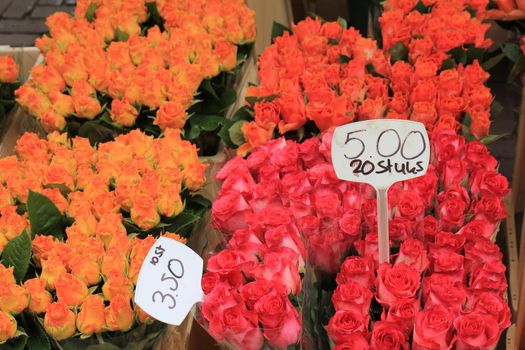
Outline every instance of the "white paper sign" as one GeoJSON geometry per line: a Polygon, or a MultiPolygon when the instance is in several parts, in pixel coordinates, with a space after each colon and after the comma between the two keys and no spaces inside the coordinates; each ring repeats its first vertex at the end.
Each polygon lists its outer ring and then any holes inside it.
{"type": "Polygon", "coordinates": [[[387,190],[392,184],[424,175],[427,170],[430,157],[430,144],[425,126],[418,122],[402,120],[378,119],[347,124],[336,128],[333,135],[331,151],[333,166],[338,178],[349,181],[367,183],[373,186],[377,192],[379,251],[379,262],[389,262],[388,217],[388,207],[387,190]]]}
{"type": "Polygon", "coordinates": [[[203,259],[187,246],[173,239],[162,237],[157,240],[148,253],[141,268],[135,291],[135,303],[147,313],[156,319],[167,324],[180,325],[188,314],[195,303],[203,300],[204,296],[201,286],[201,280],[203,268],[203,259]]]}

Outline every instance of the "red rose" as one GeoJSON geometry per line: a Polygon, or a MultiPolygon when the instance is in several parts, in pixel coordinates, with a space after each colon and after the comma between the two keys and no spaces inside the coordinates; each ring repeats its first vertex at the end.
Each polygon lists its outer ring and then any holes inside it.
{"type": "MultiPolygon", "coordinates": [[[[378,263],[379,249],[378,242],[379,244],[378,237],[378,233],[376,231],[367,233],[364,240],[359,240],[354,242],[354,246],[360,256],[370,259],[377,267],[378,263]]],[[[392,243],[389,239],[389,246],[392,247],[392,243]]]]}
{"type": "Polygon", "coordinates": [[[204,294],[208,294],[213,291],[213,289],[221,282],[220,278],[220,274],[216,273],[207,272],[203,274],[201,283],[204,294]]]}
{"type": "Polygon", "coordinates": [[[332,302],[336,311],[349,310],[366,316],[369,312],[370,304],[373,296],[372,292],[358,283],[351,280],[337,287],[332,296],[332,302]]]}
{"type": "Polygon", "coordinates": [[[412,65],[409,64],[401,60],[399,60],[392,65],[391,72],[391,83],[394,91],[398,91],[407,94],[411,91],[411,81],[413,73],[412,65]]]}
{"type": "Polygon", "coordinates": [[[445,191],[450,188],[457,188],[466,180],[468,175],[466,166],[460,159],[456,158],[447,161],[444,166],[443,171],[443,175],[442,180],[445,191]]]}
{"type": "Polygon", "coordinates": [[[410,116],[410,120],[411,120],[423,123],[428,130],[433,130],[436,121],[438,116],[435,106],[436,105],[432,102],[418,101],[413,104],[412,108],[412,112],[410,116]]]}
{"type": "Polygon", "coordinates": [[[264,234],[265,240],[265,244],[268,249],[272,251],[277,251],[281,248],[287,248],[291,250],[297,254],[297,256],[301,257],[305,256],[306,251],[305,250],[304,244],[297,230],[294,226],[288,225],[282,225],[274,228],[268,229],[264,234]]]}
{"type": "Polygon", "coordinates": [[[321,34],[327,38],[330,39],[338,39],[344,29],[341,26],[338,22],[325,22],[322,26],[321,30],[321,34]]]}
{"type": "Polygon", "coordinates": [[[219,284],[208,294],[206,296],[203,302],[201,311],[204,318],[209,324],[209,328],[208,330],[215,339],[222,341],[225,336],[225,332],[223,320],[223,315],[225,310],[244,304],[244,302],[238,293],[232,290],[231,287],[226,284],[219,284]]]}
{"type": "Polygon", "coordinates": [[[399,264],[392,267],[389,264],[385,263],[379,266],[377,279],[376,280],[376,298],[383,307],[389,307],[398,301],[402,299],[414,298],[420,287],[421,281],[421,276],[417,271],[404,264],[399,264]]]}
{"type": "Polygon", "coordinates": [[[438,203],[445,202],[443,201],[450,200],[459,200],[464,202],[468,205],[470,202],[470,198],[469,194],[465,188],[460,186],[454,186],[456,187],[451,187],[446,190],[441,192],[437,195],[437,199],[438,203]]]}
{"type": "Polygon", "coordinates": [[[438,274],[432,274],[430,278],[425,278],[423,288],[424,303],[426,306],[435,305],[441,305],[459,314],[463,310],[463,306],[465,305],[467,296],[465,288],[462,284],[454,282],[450,276],[438,274]]]}
{"type": "Polygon", "coordinates": [[[460,229],[457,233],[458,234],[465,236],[467,240],[474,240],[479,237],[483,237],[488,239],[492,239],[496,233],[495,224],[484,219],[476,219],[478,220],[473,220],[468,223],[460,229]]]}
{"type": "Polygon", "coordinates": [[[237,229],[244,229],[248,228],[246,222],[246,214],[251,212],[251,208],[241,195],[235,192],[231,192],[223,195],[219,195],[212,208],[213,225],[222,231],[231,232],[237,229]]]}
{"type": "Polygon", "coordinates": [[[466,144],[464,154],[463,152],[462,159],[467,163],[467,168],[471,171],[482,169],[488,170],[492,170],[496,169],[498,163],[496,159],[491,156],[486,146],[482,144],[478,141],[472,141],[466,144]]]}
{"type": "Polygon", "coordinates": [[[464,261],[464,257],[459,254],[445,250],[441,250],[433,253],[430,258],[431,264],[431,269],[432,273],[436,273],[446,275],[450,277],[453,282],[458,282],[463,283],[465,279],[464,261]]]}
{"type": "Polygon", "coordinates": [[[467,271],[471,271],[472,267],[478,265],[482,265],[486,264],[490,262],[502,261],[503,255],[499,248],[499,246],[490,240],[480,236],[479,237],[468,242],[465,246],[465,263],[467,271]]]}
{"type": "Polygon", "coordinates": [[[364,120],[379,119],[383,117],[386,108],[385,103],[382,98],[366,98],[360,105],[357,110],[359,116],[359,120],[364,120]]]}
{"type": "Polygon", "coordinates": [[[451,232],[442,231],[437,233],[435,237],[435,242],[428,245],[429,253],[432,254],[435,252],[441,251],[443,250],[457,253],[460,254],[466,241],[465,237],[458,234],[451,233],[451,232]]]}
{"type": "Polygon", "coordinates": [[[286,287],[287,292],[296,295],[301,291],[301,278],[299,274],[299,255],[291,249],[285,248],[280,248],[279,250],[266,252],[263,256],[263,262],[254,268],[248,274],[255,279],[265,279],[269,281],[272,281],[277,284],[281,284],[286,287]]]}
{"type": "Polygon", "coordinates": [[[425,205],[421,197],[416,193],[412,191],[402,191],[399,197],[397,205],[397,212],[401,216],[407,219],[411,220],[422,219],[425,211],[425,205]]]}
{"type": "Polygon", "coordinates": [[[360,238],[361,232],[361,221],[360,215],[351,213],[347,211],[343,215],[339,222],[339,227],[342,232],[353,242],[360,238]]]}
{"type": "Polygon", "coordinates": [[[285,349],[289,346],[295,344],[300,340],[301,330],[301,320],[297,311],[285,295],[278,293],[274,291],[261,297],[255,304],[254,308],[264,329],[264,335],[271,347],[276,347],[280,349],[285,349]]]}
{"type": "Polygon", "coordinates": [[[258,260],[256,256],[252,254],[236,250],[226,249],[214,255],[209,259],[207,266],[207,271],[218,273],[221,277],[221,279],[235,280],[237,281],[242,280],[242,274],[247,272],[254,268],[258,264],[258,260]]]}
{"type": "Polygon", "coordinates": [[[470,277],[469,286],[475,292],[479,292],[486,291],[496,293],[500,295],[504,294],[508,286],[505,274],[506,266],[500,261],[494,261],[481,265],[473,266],[470,277]]]}
{"type": "Polygon", "coordinates": [[[438,179],[435,168],[432,164],[429,164],[426,174],[420,177],[415,178],[404,182],[405,189],[408,190],[413,191],[419,195],[423,200],[427,208],[433,207],[434,203],[433,204],[438,182],[438,179]]]}
{"type": "Polygon", "coordinates": [[[321,217],[326,217],[333,218],[340,217],[342,214],[341,197],[340,192],[330,188],[321,188],[314,189],[313,196],[313,203],[317,211],[317,214],[321,217]]]}
{"type": "Polygon", "coordinates": [[[495,171],[484,170],[480,170],[476,172],[474,177],[470,185],[470,190],[473,196],[478,197],[481,193],[481,196],[488,195],[494,195],[503,198],[509,191],[509,186],[507,178],[495,171]]]}
{"type": "Polygon", "coordinates": [[[410,346],[408,342],[408,337],[403,331],[398,324],[392,322],[384,321],[379,321],[374,323],[370,341],[370,349],[375,350],[409,350],[410,346]]]}
{"type": "Polygon", "coordinates": [[[422,273],[428,266],[429,262],[427,256],[426,250],[423,244],[420,240],[412,239],[408,239],[401,244],[399,254],[395,261],[395,264],[404,264],[408,266],[414,270],[422,273]]]}
{"type": "Polygon", "coordinates": [[[345,336],[345,342],[341,344],[336,345],[333,349],[334,350],[367,350],[369,349],[369,345],[367,340],[363,337],[363,335],[356,333],[345,336]]]}
{"type": "Polygon", "coordinates": [[[388,221],[389,227],[389,237],[392,241],[397,242],[402,242],[408,239],[413,236],[413,222],[403,217],[395,217],[388,221]]]}
{"type": "Polygon", "coordinates": [[[467,208],[467,204],[463,201],[459,200],[455,200],[447,200],[439,204],[437,214],[440,223],[441,229],[448,231],[455,231],[464,224],[465,216],[465,212],[467,208]]]}
{"type": "Polygon", "coordinates": [[[435,236],[439,229],[439,222],[435,217],[428,215],[423,218],[423,220],[417,222],[416,237],[423,242],[434,242],[435,236]]]}
{"type": "Polygon", "coordinates": [[[355,256],[351,256],[346,259],[342,265],[339,273],[336,278],[336,282],[340,285],[344,284],[348,281],[354,281],[359,284],[366,288],[370,288],[374,280],[374,275],[373,264],[370,260],[360,257],[355,256]]]}
{"type": "Polygon", "coordinates": [[[425,79],[423,80],[419,80],[414,87],[411,94],[410,98],[410,102],[413,106],[417,102],[425,102],[429,103],[434,104],[437,96],[436,90],[437,90],[435,83],[430,79],[425,79]]]}
{"type": "Polygon", "coordinates": [[[305,168],[310,168],[314,165],[323,163],[322,155],[319,151],[320,142],[318,138],[310,138],[305,141],[299,145],[299,152],[301,161],[304,162],[305,168]]]}
{"type": "Polygon", "coordinates": [[[511,316],[510,308],[507,301],[503,300],[502,296],[498,296],[488,292],[484,292],[479,295],[475,301],[472,310],[475,312],[484,313],[490,315],[495,318],[499,325],[500,330],[502,331],[507,328],[512,324],[510,320],[511,316]]]}
{"type": "Polygon", "coordinates": [[[307,238],[314,234],[319,233],[320,221],[318,217],[316,216],[304,216],[300,218],[299,218],[297,222],[300,232],[307,238]]]}
{"type": "Polygon", "coordinates": [[[389,309],[386,317],[386,321],[389,321],[398,325],[408,335],[412,334],[412,332],[414,325],[414,320],[420,309],[419,300],[417,299],[403,299],[393,304],[389,309]]]}
{"type": "Polygon", "coordinates": [[[341,265],[341,261],[347,254],[351,246],[352,239],[341,233],[337,232],[324,232],[321,230],[319,234],[315,234],[308,237],[308,258],[311,264],[317,269],[331,273],[336,273],[341,265]]]}
{"type": "Polygon", "coordinates": [[[474,201],[472,205],[472,210],[474,215],[474,219],[485,219],[491,222],[496,223],[505,218],[507,214],[502,199],[493,195],[482,196],[479,200],[474,201]]]}
{"type": "Polygon", "coordinates": [[[456,318],[453,324],[456,331],[457,340],[456,349],[461,350],[486,350],[493,349],[499,339],[500,333],[501,333],[497,322],[493,316],[477,312],[473,312],[456,318]]]}
{"type": "Polygon", "coordinates": [[[238,305],[227,309],[222,313],[221,318],[212,320],[210,323],[210,329],[222,327],[224,330],[224,335],[225,341],[239,348],[250,350],[258,350],[263,346],[264,342],[263,335],[259,327],[257,315],[253,312],[245,309],[244,306],[238,305]]]}
{"type": "Polygon", "coordinates": [[[453,130],[447,129],[440,129],[433,132],[431,142],[433,147],[430,148],[434,151],[434,156],[438,163],[438,167],[439,169],[450,160],[456,158],[458,154],[461,154],[462,149],[465,144],[465,138],[462,136],[456,134],[453,130]]]}
{"type": "Polygon", "coordinates": [[[229,248],[247,253],[254,255],[259,255],[263,248],[263,244],[257,235],[251,230],[247,229],[248,230],[236,230],[233,234],[228,244],[229,248]]]}
{"type": "Polygon", "coordinates": [[[361,207],[361,211],[365,225],[365,229],[370,231],[377,230],[377,208],[376,199],[375,198],[371,199],[363,199],[361,207]]]}
{"type": "Polygon", "coordinates": [[[455,315],[442,305],[434,305],[432,306],[428,306],[423,310],[418,313],[415,319],[412,347],[413,350],[433,350],[448,349],[451,347],[453,338],[452,325],[455,315]]]}
{"type": "Polygon", "coordinates": [[[244,300],[249,310],[253,310],[255,305],[262,297],[275,291],[281,294],[286,295],[286,291],[278,284],[273,283],[267,280],[261,279],[246,284],[241,287],[240,293],[244,300]]]}
{"type": "Polygon", "coordinates": [[[343,311],[337,311],[329,321],[329,323],[326,329],[328,334],[335,344],[343,344],[347,339],[351,340],[352,334],[361,334],[365,337],[368,333],[369,316],[349,310],[345,310],[343,311]]]}
{"type": "Polygon", "coordinates": [[[428,37],[422,38],[415,38],[410,41],[408,49],[409,49],[409,61],[413,63],[417,61],[421,57],[429,57],[432,52],[433,48],[433,44],[432,40],[428,37]]]}

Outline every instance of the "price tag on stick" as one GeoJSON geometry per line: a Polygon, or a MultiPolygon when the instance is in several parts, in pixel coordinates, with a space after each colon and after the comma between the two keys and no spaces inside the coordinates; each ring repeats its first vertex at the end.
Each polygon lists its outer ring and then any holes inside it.
{"type": "Polygon", "coordinates": [[[174,325],[180,325],[190,311],[194,304],[204,300],[204,294],[201,287],[201,280],[203,268],[203,259],[187,246],[173,239],[161,237],[155,243],[147,254],[140,271],[135,292],[135,303],[149,315],[162,322],[174,325]]]}
{"type": "Polygon", "coordinates": [[[379,254],[379,263],[389,262],[388,209],[387,191],[392,184],[424,175],[428,167],[430,155],[430,146],[427,132],[425,126],[418,122],[402,120],[379,119],[352,123],[338,127],[334,131],[331,150],[332,160],[337,177],[344,180],[369,184],[376,188],[377,196],[379,254]]]}

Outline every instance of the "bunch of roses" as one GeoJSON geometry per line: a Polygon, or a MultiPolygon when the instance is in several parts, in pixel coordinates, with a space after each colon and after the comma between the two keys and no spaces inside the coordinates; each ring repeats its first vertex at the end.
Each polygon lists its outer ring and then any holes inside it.
{"type": "Polygon", "coordinates": [[[353,29],[344,30],[337,21],[322,24],[317,20],[308,19],[297,24],[292,35],[286,33],[262,53],[259,63],[259,87],[250,87],[247,92],[253,103],[253,121],[239,121],[245,143],[238,148],[238,154],[242,156],[273,138],[275,130],[282,134],[292,131],[307,134],[313,129],[324,131],[353,121],[383,118],[408,119],[423,122],[429,131],[435,128],[455,128],[458,132],[467,113],[470,117],[470,132],[477,138],[482,138],[488,134],[490,123],[490,109],[493,95],[484,84],[489,76],[475,60],[473,64],[439,71],[441,64],[431,57],[421,57],[411,64],[400,60],[391,65],[373,41],[363,38],[353,29]],[[369,70],[373,66],[375,73],[369,70]],[[340,60],[341,56],[349,59],[340,60]],[[308,125],[315,123],[313,128],[308,125]]]}
{"type": "Polygon", "coordinates": [[[305,250],[298,230],[293,224],[283,225],[281,221],[269,218],[266,222],[265,228],[255,232],[248,230],[236,230],[227,244],[227,248],[212,256],[208,262],[202,280],[203,291],[206,295],[201,310],[204,324],[208,332],[219,342],[228,344],[236,349],[256,350],[270,348],[284,350],[299,343],[302,333],[301,304],[299,300],[302,293],[302,277],[304,273],[304,260],[305,250]]]}
{"type": "Polygon", "coordinates": [[[350,122],[363,113],[359,104],[364,98],[366,90],[365,78],[367,65],[371,63],[376,71],[385,74],[388,66],[386,59],[373,40],[363,37],[353,28],[346,29],[337,22],[327,22],[322,24],[320,20],[308,18],[293,26],[293,34],[285,32],[283,36],[275,38],[275,43],[264,50],[259,60],[259,86],[247,88],[248,101],[250,98],[258,100],[253,106],[255,120],[241,125],[244,142],[239,148],[238,153],[243,155],[272,138],[274,131],[278,130],[281,135],[287,132],[300,130],[308,121],[312,121],[319,130],[323,130],[350,122]]]}
{"type": "MultiPolygon", "coordinates": [[[[155,240],[152,235],[144,239],[127,236],[122,224],[113,235],[86,234],[82,235],[68,233],[67,241],[62,242],[51,236],[37,235],[32,242],[33,260],[39,271],[35,273],[37,277],[27,279],[20,285],[16,283],[13,274],[13,267],[7,269],[0,263],[0,344],[16,336],[17,322],[14,317],[25,311],[42,319],[42,325],[48,335],[59,341],[69,338],[79,333],[86,336],[109,331],[129,331],[135,324],[152,323],[153,319],[132,302],[134,289],[142,263],[155,240]]],[[[176,234],[166,233],[165,236],[184,242],[186,241],[176,234]]]]}
{"type": "Polygon", "coordinates": [[[329,322],[327,330],[338,349],[354,348],[385,349],[384,340],[391,339],[400,348],[409,348],[409,343],[416,349],[458,349],[491,348],[496,344],[502,331],[510,325],[510,310],[503,298],[507,285],[502,254],[494,242],[500,221],[506,216],[501,200],[508,191],[508,181],[496,171],[497,162],[488,152],[485,146],[476,141],[466,143],[463,137],[455,135],[451,130],[436,131],[432,138],[432,163],[426,175],[397,185],[389,191],[391,214],[389,225],[392,246],[400,246],[399,253],[392,255],[393,264],[378,265],[378,244],[376,228],[375,199],[365,199],[363,205],[365,237],[354,244],[358,256],[351,256],[344,262],[337,277],[338,286],[333,295],[332,300],[336,312],[329,322]],[[371,313],[373,297],[382,307],[379,312],[371,313]]]}
{"type": "Polygon", "coordinates": [[[473,0],[387,0],[384,5],[384,11],[379,20],[381,28],[384,50],[390,50],[395,47],[400,51],[400,45],[408,50],[408,59],[411,63],[415,63],[419,57],[431,58],[440,66],[443,61],[450,56],[450,51],[459,48],[465,48],[469,46],[482,49],[487,49],[493,41],[484,37],[491,24],[481,22],[479,18],[473,16],[472,11],[481,17],[488,4],[488,0],[477,1],[473,0]],[[418,3],[426,9],[421,9],[418,3]]]}
{"type": "Polygon", "coordinates": [[[214,0],[210,1],[166,1],[148,2],[144,0],[130,1],[87,1],[78,1],[74,18],[65,13],[56,13],[47,18],[46,23],[52,36],[45,36],[37,40],[36,44],[44,55],[46,62],[33,68],[30,81],[17,91],[17,101],[40,121],[47,131],[64,130],[67,125],[66,119],[81,121],[97,119],[121,128],[134,126],[139,116],[149,119],[162,130],[169,128],[182,128],[188,117],[186,110],[192,105],[194,96],[203,79],[214,77],[222,71],[230,71],[237,66],[237,45],[254,41],[255,35],[254,13],[241,1],[214,0]],[[146,5],[152,5],[161,16],[159,26],[141,26],[148,18],[155,17],[146,5]]]}
{"type": "Polygon", "coordinates": [[[195,145],[180,139],[179,130],[167,129],[164,138],[154,139],[137,130],[120,136],[114,141],[100,145],[98,150],[90,146],[87,139],[76,138],[70,143],[64,134],[51,133],[46,140],[39,139],[35,134],[25,133],[16,144],[16,155],[1,159],[0,192],[0,246],[2,250],[7,242],[17,236],[27,227],[26,214],[20,215],[17,211],[17,205],[28,203],[28,193],[32,191],[48,197],[56,207],[58,215],[66,215],[75,222],[66,230],[69,235],[97,235],[110,237],[116,232],[126,231],[122,223],[130,225],[137,231],[154,229],[161,221],[168,222],[186,209],[184,201],[192,199],[187,192],[199,190],[204,183],[206,166],[199,161],[195,145]]]}

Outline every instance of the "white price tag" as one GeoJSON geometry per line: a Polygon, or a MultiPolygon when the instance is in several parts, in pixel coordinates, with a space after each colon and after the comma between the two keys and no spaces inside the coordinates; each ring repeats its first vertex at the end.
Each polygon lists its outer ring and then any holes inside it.
{"type": "Polygon", "coordinates": [[[336,128],[333,135],[331,151],[333,166],[338,178],[349,181],[367,183],[373,186],[377,192],[378,220],[379,248],[379,262],[389,262],[388,227],[388,209],[387,190],[392,184],[424,175],[427,171],[430,157],[430,144],[425,126],[418,122],[402,120],[380,119],[351,123],[336,128]]]}
{"type": "Polygon", "coordinates": [[[148,253],[144,261],[139,274],[135,292],[135,303],[147,313],[156,319],[167,324],[180,325],[188,314],[195,303],[203,300],[204,296],[201,286],[201,282],[203,267],[203,262],[202,258],[185,245],[170,238],[162,237],[157,240],[148,253]]]}

